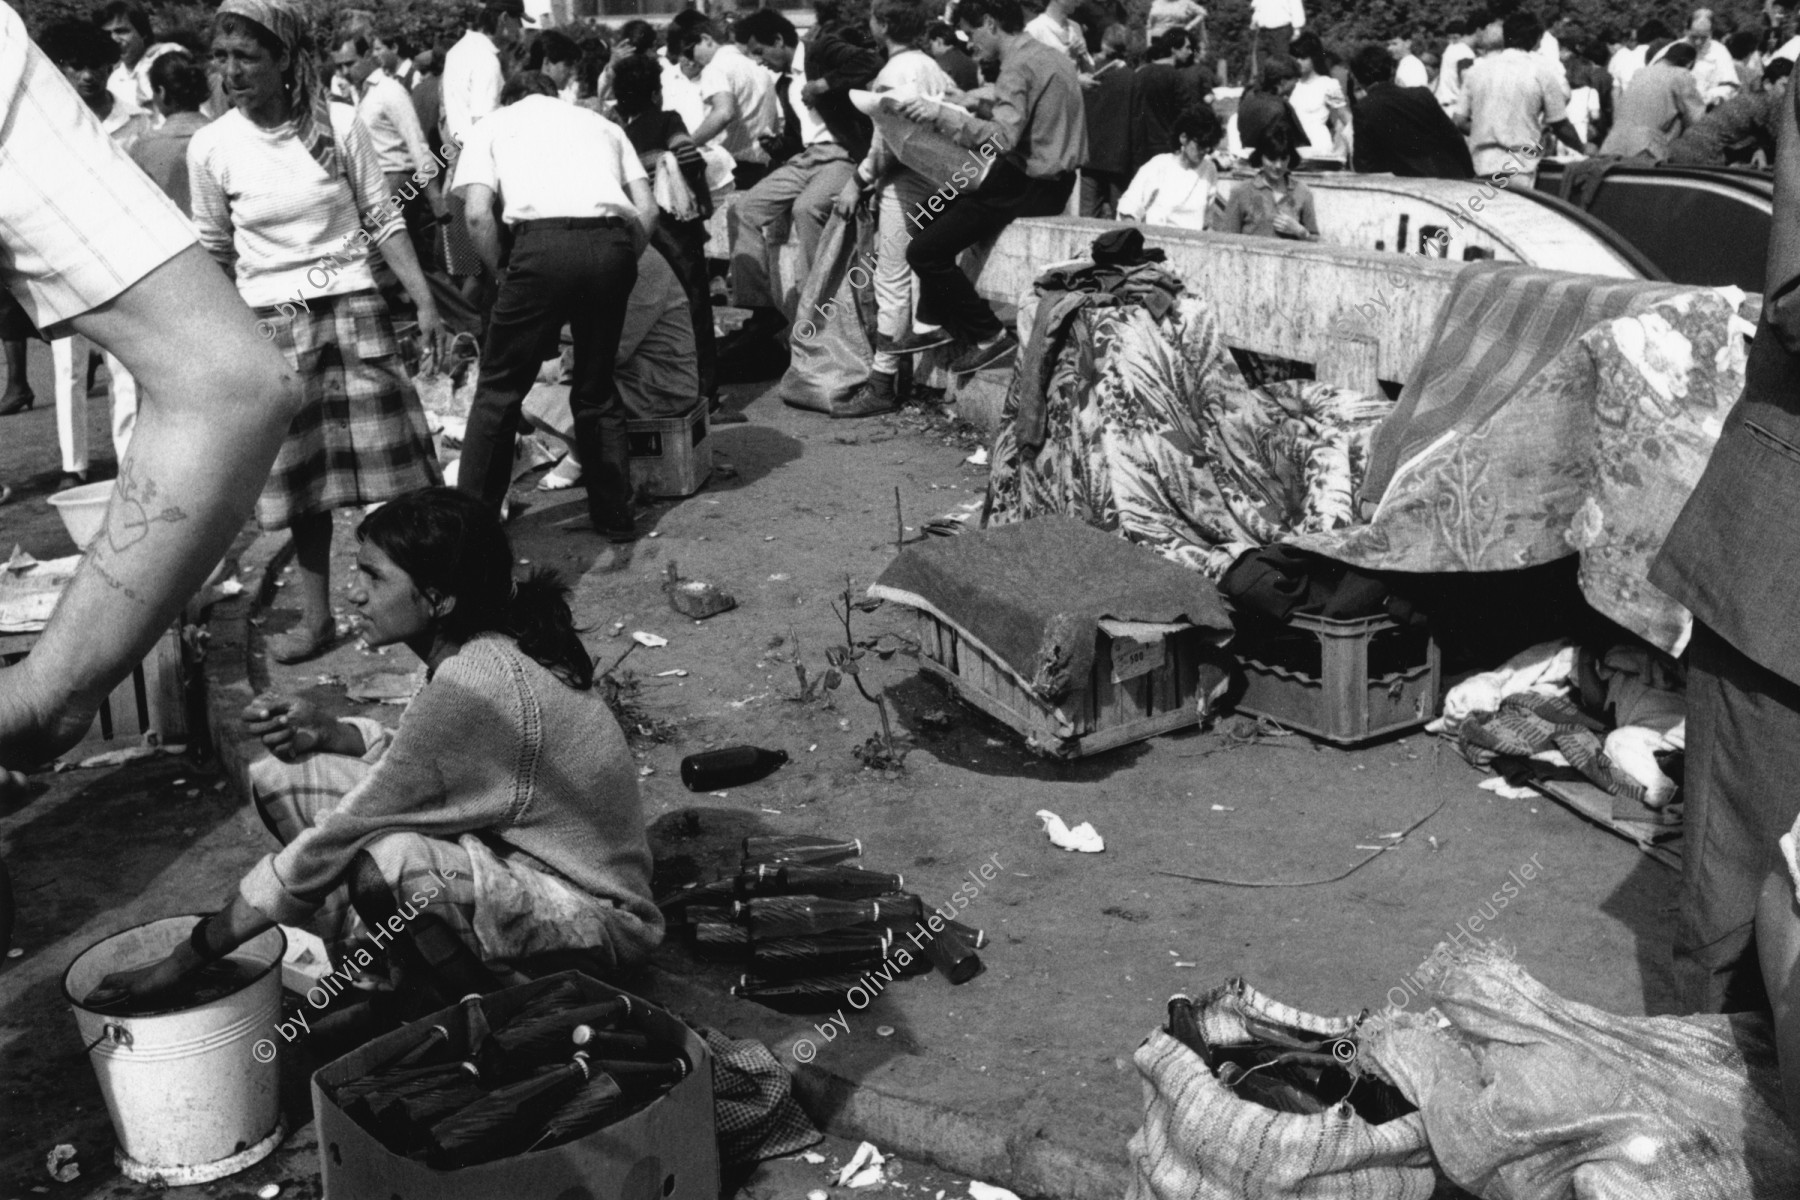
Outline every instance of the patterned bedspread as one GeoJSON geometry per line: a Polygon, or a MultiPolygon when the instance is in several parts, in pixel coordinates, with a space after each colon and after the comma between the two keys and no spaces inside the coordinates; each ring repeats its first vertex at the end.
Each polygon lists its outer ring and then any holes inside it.
{"type": "Polygon", "coordinates": [[[1711,454],[1726,415],[1742,390],[1746,347],[1734,324],[1735,302],[1716,290],[1686,290],[1593,325],[1500,401],[1450,414],[1436,438],[1399,463],[1368,525],[1289,539],[1304,547],[1365,569],[1428,572],[1501,570],[1532,566],[1578,552],[1583,593],[1597,610],[1665,651],[1680,653],[1690,624],[1688,613],[1647,583],[1648,566],[1711,454]]]}
{"type": "Polygon", "coordinates": [[[1070,516],[1114,532],[1215,579],[1245,550],[1279,541],[1289,533],[1330,531],[1350,524],[1370,434],[1393,403],[1310,381],[1291,381],[1250,389],[1232,364],[1209,303],[1191,294],[1181,297],[1159,321],[1142,307],[1090,308],[1076,315],[1046,386],[1047,437],[1035,454],[1022,454],[1012,426],[1018,409],[1018,372],[993,449],[985,524],[1007,524],[1049,514],[1070,516]]]}

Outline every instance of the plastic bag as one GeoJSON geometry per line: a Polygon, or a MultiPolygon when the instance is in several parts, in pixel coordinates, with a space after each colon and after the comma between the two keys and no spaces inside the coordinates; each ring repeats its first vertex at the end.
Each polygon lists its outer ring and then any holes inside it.
{"type": "Polygon", "coordinates": [[[873,289],[875,221],[865,204],[848,220],[835,213],[823,230],[811,272],[803,284],[791,329],[790,364],[780,383],[781,399],[793,407],[829,413],[849,399],[870,376],[876,321],[876,302],[873,289]]]}
{"type": "MultiPolygon", "coordinates": [[[[1128,1145],[1133,1171],[1128,1200],[1428,1200],[1437,1181],[1419,1112],[1374,1125],[1344,1102],[1316,1114],[1283,1113],[1244,1098],[1219,1081],[1192,1050],[1159,1029],[1139,1049],[1134,1060],[1145,1081],[1145,1120],[1128,1145]]],[[[1217,1046],[1254,1041],[1245,1018],[1317,1038],[1355,1038],[1355,1019],[1321,1017],[1282,1005],[1236,979],[1196,1006],[1196,1017],[1208,1043],[1217,1046]]]]}
{"type": "Polygon", "coordinates": [[[465,422],[471,407],[479,379],[478,342],[471,335],[461,334],[454,339],[445,361],[441,362],[431,355],[425,356],[418,374],[411,379],[422,406],[429,416],[440,418],[454,418],[458,423],[465,422]]]}
{"type": "Polygon", "coordinates": [[[1764,1019],[1749,1014],[1643,1018],[1620,1016],[1562,998],[1535,981],[1495,947],[1480,947],[1459,955],[1440,945],[1420,979],[1450,1027],[1406,1013],[1370,1022],[1364,1053],[1420,1108],[1434,1155],[1454,1183],[1488,1200],[1741,1200],[1800,1196],[1800,1148],[1780,1115],[1781,1091],[1771,1030],[1764,1019]]]}

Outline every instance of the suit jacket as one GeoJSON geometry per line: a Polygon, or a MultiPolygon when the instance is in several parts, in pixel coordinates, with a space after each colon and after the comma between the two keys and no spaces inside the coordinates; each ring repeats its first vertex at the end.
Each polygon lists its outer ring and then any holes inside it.
{"type": "Polygon", "coordinates": [[[1382,83],[1371,86],[1356,102],[1353,109],[1353,168],[1360,173],[1390,172],[1398,176],[1471,179],[1475,176],[1472,159],[1466,140],[1429,90],[1382,83]]]}
{"type": "Polygon", "coordinates": [[[1796,125],[1797,90],[1782,116],[1764,307],[1746,367],[1746,389],[1729,416],[1707,467],[1652,566],[1649,580],[1751,659],[1793,683],[1800,683],[1800,490],[1800,125],[1796,125]]]}

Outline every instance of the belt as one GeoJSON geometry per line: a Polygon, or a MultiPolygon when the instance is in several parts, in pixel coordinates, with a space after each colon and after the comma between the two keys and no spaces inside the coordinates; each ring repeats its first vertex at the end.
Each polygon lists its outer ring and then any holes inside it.
{"type": "Polygon", "coordinates": [[[593,217],[549,218],[527,220],[516,223],[513,227],[515,234],[544,230],[579,230],[626,229],[631,222],[628,218],[617,216],[593,217]]]}

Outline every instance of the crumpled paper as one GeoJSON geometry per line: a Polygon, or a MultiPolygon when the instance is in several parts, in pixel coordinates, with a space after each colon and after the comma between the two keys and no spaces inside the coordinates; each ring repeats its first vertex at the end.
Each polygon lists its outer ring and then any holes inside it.
{"type": "Polygon", "coordinates": [[[1035,814],[1044,824],[1044,829],[1053,844],[1063,849],[1076,852],[1091,853],[1103,852],[1105,846],[1104,841],[1090,822],[1083,822],[1071,829],[1060,816],[1045,808],[1035,814]]]}

